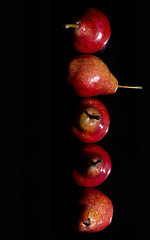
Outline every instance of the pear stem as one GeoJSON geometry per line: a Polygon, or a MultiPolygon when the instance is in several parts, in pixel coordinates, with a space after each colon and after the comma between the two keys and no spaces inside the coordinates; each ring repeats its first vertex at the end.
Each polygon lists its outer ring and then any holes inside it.
{"type": "Polygon", "coordinates": [[[87,221],[82,222],[88,227],[90,224],[90,218],[88,218],[87,221]]]}
{"type": "Polygon", "coordinates": [[[144,87],[140,86],[126,86],[118,85],[118,88],[122,88],[135,89],[142,89],[144,87]]]}
{"type": "Polygon", "coordinates": [[[100,116],[96,116],[88,114],[88,117],[92,119],[99,120],[100,120],[100,116]]]}
{"type": "Polygon", "coordinates": [[[95,162],[91,161],[91,165],[95,166],[99,163],[103,162],[103,159],[99,159],[95,162]]]}
{"type": "Polygon", "coordinates": [[[74,24],[65,24],[65,27],[66,29],[71,28],[76,28],[77,29],[81,26],[78,24],[72,23],[74,24]]]}

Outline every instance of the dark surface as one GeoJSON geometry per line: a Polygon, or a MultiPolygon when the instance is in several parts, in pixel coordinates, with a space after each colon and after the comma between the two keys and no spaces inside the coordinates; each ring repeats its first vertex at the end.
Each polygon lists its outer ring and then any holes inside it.
{"type": "Polygon", "coordinates": [[[69,4],[65,1],[60,1],[52,5],[39,1],[38,8],[38,15],[35,16],[35,7],[30,6],[24,35],[25,41],[25,82],[24,86],[25,92],[24,102],[22,106],[23,112],[23,159],[21,165],[21,176],[22,182],[21,189],[23,202],[22,206],[24,223],[22,230],[22,239],[53,239],[85,240],[110,239],[120,239],[124,236],[130,239],[138,237],[148,238],[149,228],[149,185],[148,181],[150,156],[149,151],[149,112],[146,69],[143,65],[144,60],[141,51],[143,53],[141,31],[143,24],[141,20],[141,5],[136,2],[131,5],[131,1],[108,1],[96,1],[93,5],[88,3],[81,5],[81,1],[69,4]],[[142,85],[144,90],[130,90],[120,89],[113,95],[96,97],[104,103],[110,114],[111,122],[109,132],[99,143],[109,154],[112,160],[112,171],[108,179],[97,188],[110,197],[114,206],[114,216],[111,225],[100,233],[89,234],[79,233],[71,228],[71,199],[76,188],[71,179],[71,170],[73,166],[73,159],[74,153],[81,143],[73,137],[70,130],[72,114],[76,103],[80,98],[75,95],[66,82],[67,66],[71,58],[78,54],[74,49],[71,43],[71,31],[63,28],[64,23],[69,23],[76,19],[87,7],[94,7],[103,11],[107,16],[110,22],[112,33],[109,43],[105,50],[95,54],[104,61],[118,80],[120,85],[142,85]]]}

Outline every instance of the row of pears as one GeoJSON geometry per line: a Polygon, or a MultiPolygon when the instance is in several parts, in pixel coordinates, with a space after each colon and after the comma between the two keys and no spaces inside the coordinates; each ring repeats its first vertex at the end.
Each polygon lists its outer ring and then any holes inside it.
{"type": "Polygon", "coordinates": [[[110,119],[109,113],[105,105],[96,98],[92,97],[99,95],[107,95],[114,94],[118,88],[126,88],[141,89],[141,86],[125,86],[119,85],[117,80],[103,61],[98,57],[92,54],[104,48],[110,39],[111,33],[110,23],[106,15],[97,9],[89,8],[82,14],[82,16],[73,23],[66,24],[65,29],[71,29],[74,37],[73,45],[77,51],[83,53],[71,59],[68,68],[68,74],[67,81],[71,86],[76,94],[81,98],[76,107],[72,126],[72,132],[78,139],[84,143],[81,148],[77,152],[77,158],[72,175],[75,182],[80,188],[79,194],[74,201],[73,222],[73,227],[80,232],[97,232],[102,230],[108,226],[111,223],[113,215],[113,205],[111,200],[103,193],[94,187],[99,185],[106,180],[110,173],[112,164],[109,154],[98,143],[107,133],[109,129],[110,119]]]}

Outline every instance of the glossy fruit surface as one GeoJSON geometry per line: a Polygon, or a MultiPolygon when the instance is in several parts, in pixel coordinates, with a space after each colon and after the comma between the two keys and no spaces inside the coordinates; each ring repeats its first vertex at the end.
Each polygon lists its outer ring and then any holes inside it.
{"type": "Polygon", "coordinates": [[[104,48],[108,42],[110,38],[111,34],[111,30],[109,21],[105,14],[99,10],[97,9],[92,8],[88,8],[82,16],[82,17],[75,21],[75,23],[78,26],[73,28],[74,41],[73,43],[77,51],[84,53],[93,53],[98,51],[104,48]]]}
{"type": "Polygon", "coordinates": [[[92,188],[86,188],[82,189],[78,198],[76,201],[75,206],[74,217],[73,226],[77,231],[82,232],[89,232],[87,233],[97,232],[102,230],[108,226],[111,223],[113,215],[113,205],[110,199],[104,194],[100,191],[96,189],[92,188]]]}
{"type": "Polygon", "coordinates": [[[110,157],[106,151],[99,145],[95,144],[84,144],[81,148],[77,156],[77,160],[76,165],[73,171],[73,176],[74,180],[78,185],[86,187],[93,187],[97,186],[103,182],[107,178],[111,171],[111,161],[110,157]]]}
{"type": "Polygon", "coordinates": [[[97,57],[93,55],[87,54],[83,54],[85,55],[79,55],[75,57],[71,60],[69,65],[68,68],[68,76],[67,80],[68,82],[72,87],[78,96],[82,97],[90,97],[98,95],[107,95],[115,93],[118,87],[118,82],[117,80],[109,70],[105,63],[100,59],[97,57]]]}
{"type": "Polygon", "coordinates": [[[74,135],[82,141],[86,143],[92,143],[96,142],[100,140],[107,134],[109,127],[110,121],[110,117],[107,109],[102,102],[101,103],[98,99],[92,98],[84,98],[79,101],[77,105],[75,115],[73,120],[72,131],[74,135]]]}

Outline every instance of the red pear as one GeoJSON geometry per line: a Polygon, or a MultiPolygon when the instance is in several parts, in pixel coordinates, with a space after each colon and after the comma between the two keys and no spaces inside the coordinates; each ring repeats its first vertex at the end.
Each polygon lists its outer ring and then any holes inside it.
{"type": "Polygon", "coordinates": [[[103,182],[107,178],[111,171],[111,161],[110,157],[106,151],[100,146],[96,144],[86,144],[81,147],[81,148],[77,157],[78,157],[75,168],[74,168],[73,172],[73,176],[74,180],[78,185],[86,187],[93,187],[97,186],[103,182]]]}
{"type": "Polygon", "coordinates": [[[80,19],[76,20],[75,23],[71,24],[66,24],[65,27],[68,28],[72,28],[73,30],[74,40],[73,44],[77,51],[84,53],[93,53],[98,51],[104,48],[108,42],[111,35],[111,30],[109,21],[105,15],[105,14],[100,11],[97,9],[92,8],[88,8],[85,12],[80,19]]]}
{"type": "Polygon", "coordinates": [[[109,127],[110,121],[110,117],[107,109],[102,102],[101,103],[98,99],[92,98],[84,98],[79,101],[77,105],[76,111],[75,113],[76,115],[73,120],[72,131],[74,135],[82,141],[86,143],[92,143],[96,142],[100,140],[107,134],[109,127]]]}
{"type": "Polygon", "coordinates": [[[85,55],[80,55],[73,58],[70,63],[68,67],[68,76],[67,80],[70,84],[78,96],[83,97],[90,97],[98,95],[107,95],[115,93],[117,91],[118,87],[123,88],[133,88],[140,89],[143,87],[137,86],[136,87],[124,86],[118,85],[118,81],[110,71],[104,62],[96,56],[88,54],[83,54],[85,55]]]}
{"type": "Polygon", "coordinates": [[[76,201],[74,206],[75,206],[73,225],[73,226],[77,231],[82,232],[89,232],[87,233],[97,232],[102,230],[108,226],[111,223],[113,215],[113,205],[110,199],[104,194],[100,191],[96,189],[92,188],[85,188],[81,190],[79,197],[76,201]]]}

